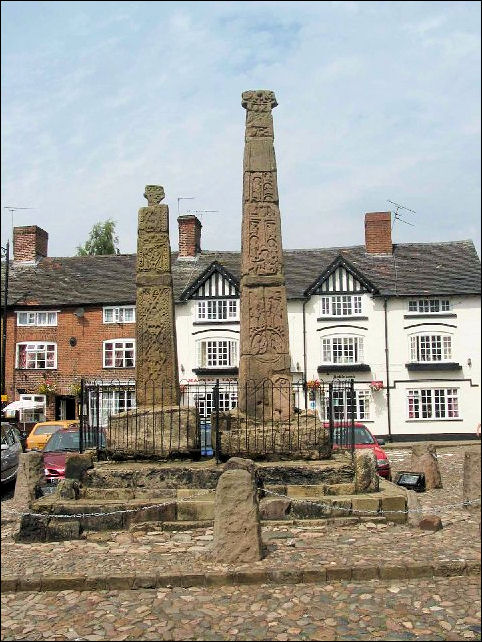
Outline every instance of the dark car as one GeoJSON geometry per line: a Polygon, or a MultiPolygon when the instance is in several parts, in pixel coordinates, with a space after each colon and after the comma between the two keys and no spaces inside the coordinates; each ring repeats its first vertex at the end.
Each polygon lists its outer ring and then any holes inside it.
{"type": "MultiPolygon", "coordinates": [[[[370,449],[374,452],[376,459],[377,471],[380,476],[391,481],[391,472],[390,463],[387,454],[381,447],[385,442],[382,440],[377,440],[368,428],[364,424],[358,423],[354,423],[353,430],[355,449],[370,449]]],[[[348,447],[351,443],[351,426],[340,426],[335,424],[333,431],[333,448],[348,447]]]]}
{"type": "Polygon", "coordinates": [[[19,463],[19,456],[22,451],[18,430],[7,422],[1,421],[1,482],[2,486],[15,482],[19,463]]]}
{"type": "MultiPolygon", "coordinates": [[[[79,428],[71,428],[61,429],[54,433],[52,435],[43,449],[44,471],[46,481],[48,485],[56,485],[61,480],[65,478],[65,473],[66,457],[68,453],[80,452],[80,435],[79,428]]],[[[105,433],[102,431],[96,434],[90,432],[84,435],[83,445],[85,449],[105,446],[105,433]]]]}

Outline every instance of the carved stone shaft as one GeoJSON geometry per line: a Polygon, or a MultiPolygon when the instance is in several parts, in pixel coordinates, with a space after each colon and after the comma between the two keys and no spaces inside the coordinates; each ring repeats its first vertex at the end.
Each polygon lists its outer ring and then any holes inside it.
{"type": "Polygon", "coordinates": [[[176,333],[171,268],[169,229],[169,211],[167,205],[159,204],[164,197],[164,189],[160,186],[146,186],[145,195],[150,205],[139,209],[136,286],[137,293],[136,306],[136,385],[137,408],[162,405],[166,406],[179,404],[180,395],[178,375],[176,333]]]}
{"type": "Polygon", "coordinates": [[[277,104],[274,92],[265,90],[243,92],[242,105],[246,110],[246,128],[243,170],[243,208],[241,258],[241,270],[239,404],[242,411],[250,416],[264,420],[277,420],[289,418],[291,410],[291,382],[287,306],[282,250],[280,214],[278,204],[278,194],[272,111],[277,104]]]}

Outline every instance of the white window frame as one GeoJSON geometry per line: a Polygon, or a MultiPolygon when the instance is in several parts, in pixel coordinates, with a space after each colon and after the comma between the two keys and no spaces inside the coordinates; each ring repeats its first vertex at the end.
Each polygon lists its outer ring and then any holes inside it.
{"type": "Polygon", "coordinates": [[[407,421],[444,421],[457,420],[461,419],[460,411],[459,388],[452,387],[442,388],[413,388],[407,389],[406,398],[406,407],[407,421]]]}
{"type": "Polygon", "coordinates": [[[196,368],[210,368],[214,369],[221,368],[229,368],[238,367],[239,361],[239,339],[220,337],[199,339],[196,343],[196,352],[197,356],[196,363],[196,368]]]}
{"type": "Polygon", "coordinates": [[[23,423],[34,423],[41,422],[46,420],[46,395],[26,394],[20,394],[19,397],[20,401],[24,400],[27,401],[32,401],[43,404],[43,408],[34,409],[28,410],[21,410],[19,414],[19,421],[23,423]]]}
{"type": "Polygon", "coordinates": [[[101,401],[98,415],[100,428],[108,425],[109,416],[118,413],[132,410],[136,408],[136,400],[135,391],[131,388],[121,388],[113,390],[99,388],[97,391],[89,390],[89,425],[93,427],[97,427],[97,405],[99,400],[101,401]]]}
{"type": "Polygon", "coordinates": [[[58,311],[45,310],[39,311],[23,310],[25,311],[16,311],[17,319],[17,327],[56,327],[58,324],[58,311]],[[22,320],[25,315],[26,319],[22,320]]]}
{"type": "Polygon", "coordinates": [[[128,305],[124,306],[103,306],[103,324],[113,324],[136,323],[136,309],[135,305],[128,305]],[[124,318],[126,311],[132,312],[132,319],[126,321],[124,318]],[[112,315],[111,319],[107,318],[112,315]]]}
{"type": "MultiPolygon", "coordinates": [[[[354,389],[355,399],[355,415],[354,420],[358,422],[373,421],[371,417],[372,399],[372,395],[370,389],[354,389]]],[[[333,421],[348,421],[348,403],[347,396],[349,392],[349,389],[342,389],[339,391],[343,396],[343,416],[335,416],[333,421]]],[[[329,390],[324,390],[324,398],[322,401],[323,406],[321,410],[322,420],[325,421],[329,421],[329,390]]]]}
{"type": "Polygon", "coordinates": [[[446,298],[433,298],[420,297],[416,298],[410,298],[407,303],[407,308],[408,314],[439,314],[443,315],[452,310],[452,305],[450,299],[446,298]]]}
{"type": "Polygon", "coordinates": [[[344,334],[340,335],[331,335],[321,337],[321,364],[332,365],[352,365],[364,363],[364,337],[359,335],[351,335],[344,334]],[[353,356],[352,360],[346,355],[352,350],[353,356]]]}
{"type": "Polygon", "coordinates": [[[409,359],[410,363],[436,363],[451,362],[453,359],[453,334],[442,332],[432,333],[434,332],[420,332],[409,335],[409,359]]]}
{"type": "Polygon", "coordinates": [[[57,369],[57,343],[50,341],[26,341],[16,343],[16,368],[24,370],[46,370],[57,369]],[[27,365],[23,367],[19,365],[20,361],[20,350],[21,346],[26,346],[26,364],[28,359],[28,355],[35,355],[35,364],[40,360],[37,357],[40,352],[45,352],[45,359],[41,359],[46,363],[45,367],[38,367],[36,364],[35,367],[28,367],[27,365]],[[47,365],[47,350],[48,352],[47,346],[53,346],[54,356],[53,361],[53,365],[47,365]],[[42,346],[45,346],[44,350],[41,349],[42,346]]]}
{"type": "Polygon", "coordinates": [[[103,341],[103,368],[122,369],[135,367],[136,363],[136,341],[132,338],[119,338],[115,339],[108,339],[103,341]],[[107,350],[106,348],[107,344],[113,344],[112,357],[113,365],[106,365],[106,354],[107,350]],[[132,349],[133,354],[133,365],[125,365],[126,357],[126,353],[132,349]],[[116,365],[117,353],[122,353],[123,366],[116,365]],[[133,343],[132,347],[126,348],[126,343],[133,343]]]}
{"type": "Polygon", "coordinates": [[[202,299],[196,301],[196,310],[195,315],[196,321],[208,322],[213,321],[239,321],[239,299],[233,298],[221,298],[219,299],[202,299]]]}
{"type": "Polygon", "coordinates": [[[322,295],[320,303],[320,317],[328,317],[335,316],[340,318],[361,316],[363,312],[363,303],[361,294],[350,294],[346,295],[322,295]]]}

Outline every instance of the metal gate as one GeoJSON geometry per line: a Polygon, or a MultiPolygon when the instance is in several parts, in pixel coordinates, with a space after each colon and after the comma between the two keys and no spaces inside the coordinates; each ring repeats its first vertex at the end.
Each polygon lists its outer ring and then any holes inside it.
{"type": "Polygon", "coordinates": [[[327,410],[329,418],[330,434],[331,443],[333,448],[340,449],[349,450],[353,457],[355,448],[355,432],[356,398],[354,388],[354,380],[351,378],[335,378],[329,385],[329,391],[327,405],[327,410]]]}

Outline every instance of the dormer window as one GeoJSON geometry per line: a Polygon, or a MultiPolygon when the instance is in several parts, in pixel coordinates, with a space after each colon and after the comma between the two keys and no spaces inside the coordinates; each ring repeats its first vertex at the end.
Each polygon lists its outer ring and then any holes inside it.
{"type": "Polygon", "coordinates": [[[451,310],[450,301],[447,299],[438,299],[420,298],[418,299],[410,299],[408,302],[408,312],[422,314],[434,314],[448,312],[451,310]]]}
{"type": "Polygon", "coordinates": [[[333,295],[329,296],[321,296],[321,317],[325,316],[329,317],[334,316],[344,317],[345,316],[360,316],[362,313],[362,297],[359,295],[333,295]]]}
{"type": "Polygon", "coordinates": [[[196,304],[196,321],[232,321],[239,320],[239,308],[238,299],[208,299],[206,300],[199,300],[196,304]]]}

